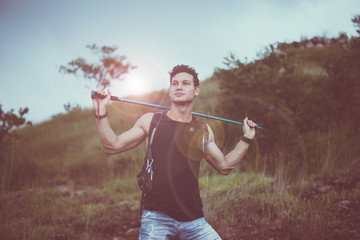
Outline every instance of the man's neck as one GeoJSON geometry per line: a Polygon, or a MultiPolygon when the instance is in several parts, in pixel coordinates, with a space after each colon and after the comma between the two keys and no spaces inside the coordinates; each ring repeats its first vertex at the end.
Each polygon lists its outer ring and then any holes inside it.
{"type": "Polygon", "coordinates": [[[167,115],[170,119],[181,122],[189,122],[192,120],[192,116],[191,113],[193,108],[193,104],[187,105],[188,104],[182,105],[172,103],[170,110],[167,113],[167,115]]]}

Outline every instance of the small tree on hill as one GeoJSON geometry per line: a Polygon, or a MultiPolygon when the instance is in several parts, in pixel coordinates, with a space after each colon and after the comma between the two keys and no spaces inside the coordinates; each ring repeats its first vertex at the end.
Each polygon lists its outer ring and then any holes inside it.
{"type": "Polygon", "coordinates": [[[0,103],[0,183],[1,181],[0,187],[0,191],[5,190],[9,185],[11,178],[13,167],[14,162],[15,142],[14,140],[16,136],[14,129],[19,127],[25,124],[32,125],[32,123],[24,118],[24,115],[30,110],[27,108],[20,108],[18,111],[18,115],[14,113],[14,108],[5,113],[2,108],[2,106],[0,103]],[[10,160],[6,155],[7,152],[6,149],[10,145],[10,160]],[[11,145],[8,144],[11,143],[11,145]]]}
{"type": "Polygon", "coordinates": [[[91,50],[93,54],[97,55],[99,59],[99,63],[90,64],[83,58],[78,58],[69,62],[66,66],[62,65],[60,66],[59,71],[65,73],[77,75],[79,70],[85,78],[96,83],[96,87],[104,89],[110,85],[111,81],[116,80],[122,80],[124,75],[128,72],[136,67],[129,64],[130,63],[125,63],[126,59],[126,56],[120,56],[114,53],[118,47],[113,47],[103,46],[101,48],[94,44],[92,45],[87,45],[86,47],[91,50]]]}
{"type": "Polygon", "coordinates": [[[25,123],[28,125],[32,125],[32,123],[24,118],[24,115],[30,110],[27,108],[20,108],[18,111],[19,114],[17,116],[14,112],[14,109],[11,109],[9,112],[5,113],[2,108],[2,106],[0,103],[0,141],[6,136],[11,134],[11,130],[12,130],[21,126],[25,124],[25,123]]]}

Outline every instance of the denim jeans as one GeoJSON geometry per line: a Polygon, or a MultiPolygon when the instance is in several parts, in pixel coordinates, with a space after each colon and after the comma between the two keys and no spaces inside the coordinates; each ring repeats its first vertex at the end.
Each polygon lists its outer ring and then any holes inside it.
{"type": "Polygon", "coordinates": [[[139,240],[146,240],[150,239],[157,240],[168,240],[173,239],[182,240],[180,239],[187,240],[193,239],[200,240],[216,240],[221,239],[217,232],[216,232],[204,218],[200,218],[193,221],[185,222],[179,222],[165,214],[159,212],[153,211],[144,210],[142,217],[139,238],[139,240]]]}

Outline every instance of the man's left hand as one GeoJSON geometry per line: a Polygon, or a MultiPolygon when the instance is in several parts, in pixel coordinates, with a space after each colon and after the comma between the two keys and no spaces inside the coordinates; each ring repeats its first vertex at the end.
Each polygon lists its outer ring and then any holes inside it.
{"type": "Polygon", "coordinates": [[[246,117],[243,122],[243,128],[242,126],[243,132],[245,137],[252,139],[255,137],[256,128],[257,124],[253,122],[254,121],[248,119],[248,117],[246,117]]]}

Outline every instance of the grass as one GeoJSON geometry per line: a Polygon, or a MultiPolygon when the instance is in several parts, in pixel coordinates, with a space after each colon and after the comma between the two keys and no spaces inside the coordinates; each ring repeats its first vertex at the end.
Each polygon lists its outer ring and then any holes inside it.
{"type": "Polygon", "coordinates": [[[136,211],[131,210],[128,205],[122,203],[123,197],[116,194],[107,194],[108,190],[100,189],[91,189],[71,196],[62,192],[55,188],[51,188],[45,190],[39,189],[31,191],[24,191],[6,195],[1,194],[1,207],[0,238],[5,239],[81,239],[111,239],[115,236],[121,236],[121,231],[138,226],[136,219],[136,211]]]}
{"type": "MultiPolygon", "coordinates": [[[[311,183],[294,184],[283,194],[277,194],[273,178],[258,174],[234,173],[226,177],[217,175],[200,178],[201,193],[204,201],[204,210],[206,218],[224,239],[355,239],[360,237],[360,189],[335,189],[322,193],[308,194],[311,188],[311,183]]],[[[137,218],[140,196],[140,191],[137,187],[135,180],[131,178],[124,178],[111,181],[103,187],[80,189],[72,194],[55,187],[45,189],[41,188],[15,192],[0,195],[0,211],[2,217],[0,221],[0,238],[5,240],[10,239],[120,239],[137,239],[136,230],[139,226],[137,218]]]]}
{"type": "Polygon", "coordinates": [[[218,179],[213,180],[219,190],[214,190],[215,194],[208,194],[206,205],[208,220],[221,235],[225,239],[356,239],[360,237],[360,190],[333,190],[323,193],[314,194],[311,198],[306,197],[306,190],[308,186],[301,189],[297,185],[289,186],[287,193],[279,194],[275,191],[274,183],[271,179],[260,176],[253,176],[243,175],[240,177],[232,177],[234,181],[230,190],[225,182],[226,188],[221,190],[218,179]],[[238,182],[240,184],[235,187],[234,182],[238,182]]]}

